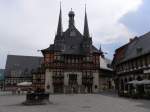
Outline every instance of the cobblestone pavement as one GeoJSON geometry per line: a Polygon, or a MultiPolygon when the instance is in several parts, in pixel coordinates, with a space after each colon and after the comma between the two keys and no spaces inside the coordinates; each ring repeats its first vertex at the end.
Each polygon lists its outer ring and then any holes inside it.
{"type": "Polygon", "coordinates": [[[20,104],[25,100],[25,96],[19,96],[13,95],[15,96],[10,95],[6,96],[0,96],[0,112],[150,112],[150,101],[146,100],[137,100],[122,98],[117,97],[117,96],[106,94],[70,94],[66,95],[51,95],[50,98],[50,102],[52,102],[48,105],[36,106],[24,106],[20,104]]]}

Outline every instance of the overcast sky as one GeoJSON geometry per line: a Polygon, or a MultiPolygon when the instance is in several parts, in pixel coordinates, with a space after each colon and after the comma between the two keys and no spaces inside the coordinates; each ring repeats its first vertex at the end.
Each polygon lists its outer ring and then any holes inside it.
{"type": "MultiPolygon", "coordinates": [[[[102,49],[108,53],[106,57],[113,58],[114,50],[127,42],[128,42],[129,38],[132,38],[137,35],[137,36],[142,35],[150,30],[150,0],[62,0],[62,11],[63,27],[63,31],[67,30],[68,24],[68,13],[72,7],[75,12],[75,24],[77,28],[81,33],[83,32],[84,14],[84,10],[85,2],[87,5],[87,13],[89,25],[90,33],[93,39],[93,43],[98,49],[100,44],[102,44],[102,49]]],[[[59,7],[60,0],[0,0],[0,68],[5,68],[5,65],[7,54],[22,55],[32,55],[41,56],[41,53],[36,51],[38,50],[46,48],[53,42],[58,23],[59,7]]]]}

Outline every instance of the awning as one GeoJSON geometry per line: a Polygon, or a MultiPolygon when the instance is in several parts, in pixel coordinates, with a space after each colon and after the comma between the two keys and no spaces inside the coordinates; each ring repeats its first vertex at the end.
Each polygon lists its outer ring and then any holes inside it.
{"type": "Polygon", "coordinates": [[[150,80],[144,79],[146,80],[137,81],[139,80],[134,80],[127,83],[128,84],[141,85],[146,85],[150,84],[150,80]]]}
{"type": "Polygon", "coordinates": [[[139,84],[139,81],[137,80],[133,80],[127,83],[128,84],[136,84],[134,85],[139,84]]]}
{"type": "Polygon", "coordinates": [[[143,85],[141,84],[145,85],[150,84],[150,80],[145,80],[147,79],[140,81],[139,80],[139,84],[140,84],[143,85]]]}
{"type": "Polygon", "coordinates": [[[31,86],[32,84],[32,82],[22,82],[17,84],[19,86],[31,86]]]}

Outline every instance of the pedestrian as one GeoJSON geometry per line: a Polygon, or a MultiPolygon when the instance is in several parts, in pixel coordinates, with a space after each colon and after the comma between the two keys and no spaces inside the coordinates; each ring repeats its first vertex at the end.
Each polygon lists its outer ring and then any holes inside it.
{"type": "Polygon", "coordinates": [[[21,89],[19,87],[17,91],[18,93],[20,96],[21,89]]]}

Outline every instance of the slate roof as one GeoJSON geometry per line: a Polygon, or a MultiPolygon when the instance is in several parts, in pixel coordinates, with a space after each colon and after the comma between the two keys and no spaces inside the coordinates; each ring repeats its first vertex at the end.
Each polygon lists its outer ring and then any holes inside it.
{"type": "Polygon", "coordinates": [[[101,53],[101,51],[99,51],[93,44],[92,47],[92,52],[95,53],[101,53]]]}
{"type": "Polygon", "coordinates": [[[85,12],[84,29],[84,31],[82,35],[76,28],[74,24],[74,18],[75,14],[74,11],[71,10],[68,15],[69,17],[69,25],[68,29],[64,32],[63,33],[62,25],[62,21],[61,6],[60,9],[58,24],[57,32],[55,37],[54,44],[51,44],[48,48],[41,50],[43,54],[46,52],[57,52],[57,51],[63,54],[76,55],[82,55],[89,54],[93,52],[94,53],[100,53],[98,49],[95,47],[92,44],[92,39],[89,34],[88,22],[87,17],[86,10],[85,12]],[[92,48],[91,49],[91,44],[92,46],[92,48]]]}
{"type": "Polygon", "coordinates": [[[137,37],[127,44],[126,45],[124,48],[124,52],[123,57],[121,60],[117,59],[115,59],[116,57],[115,58],[114,56],[114,61],[118,63],[124,62],[128,60],[130,60],[134,58],[136,58],[143,55],[150,53],[150,32],[147,33],[139,37],[137,37]]]}
{"type": "MultiPolygon", "coordinates": [[[[45,51],[50,52],[57,51],[61,51],[63,55],[64,54],[69,54],[80,55],[84,55],[84,51],[82,47],[82,44],[84,40],[83,38],[84,38],[82,34],[74,27],[74,28],[70,30],[69,28],[64,32],[63,33],[61,38],[63,42],[64,48],[64,50],[63,51],[59,50],[61,49],[61,45],[60,47],[55,45],[55,43],[50,45],[48,48],[41,50],[42,52],[45,51]],[[76,35],[74,36],[70,36],[70,32],[71,32],[74,31],[76,35]]],[[[92,46],[92,52],[95,53],[100,53],[98,49],[93,45],[92,46]]],[[[90,37],[89,39],[91,39],[90,37]]]]}
{"type": "Polygon", "coordinates": [[[129,44],[127,50],[125,54],[125,59],[124,57],[123,61],[129,60],[129,59],[137,57],[145,54],[150,53],[150,32],[148,33],[147,33],[144,35],[136,39],[129,44]],[[138,51],[139,50],[141,51],[138,51]]]}
{"type": "Polygon", "coordinates": [[[38,67],[39,67],[41,63],[43,58],[41,57],[32,56],[28,56],[12,55],[8,55],[7,58],[5,70],[5,75],[8,76],[10,75],[10,71],[13,70],[20,70],[22,73],[21,75],[25,75],[23,74],[25,71],[27,75],[28,74],[30,75],[32,70],[34,70],[38,67]]]}
{"type": "Polygon", "coordinates": [[[69,28],[63,33],[64,43],[64,51],[61,53],[66,54],[73,54],[78,55],[79,54],[83,54],[82,51],[82,46],[81,46],[83,38],[81,33],[74,27],[74,28],[70,30],[69,28]],[[75,33],[75,36],[70,36],[70,33],[73,32],[75,33]]]}

